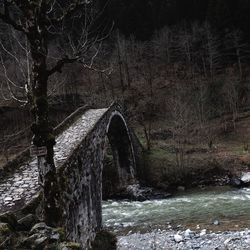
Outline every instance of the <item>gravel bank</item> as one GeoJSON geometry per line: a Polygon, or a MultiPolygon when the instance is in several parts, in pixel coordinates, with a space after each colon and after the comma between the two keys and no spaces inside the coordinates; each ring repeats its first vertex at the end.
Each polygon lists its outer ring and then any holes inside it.
{"type": "Polygon", "coordinates": [[[186,231],[162,230],[156,230],[152,232],[143,234],[137,233],[131,234],[126,236],[122,236],[118,237],[118,250],[176,250],[180,249],[185,250],[195,249],[208,250],[250,250],[250,230],[246,229],[243,231],[231,232],[233,231],[213,233],[209,232],[205,229],[195,232],[188,229],[186,231]]]}

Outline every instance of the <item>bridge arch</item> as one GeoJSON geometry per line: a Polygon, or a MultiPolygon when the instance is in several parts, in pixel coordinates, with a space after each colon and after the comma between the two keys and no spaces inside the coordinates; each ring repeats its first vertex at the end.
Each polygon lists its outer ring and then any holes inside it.
{"type": "Polygon", "coordinates": [[[112,150],[114,162],[114,168],[116,172],[116,178],[113,182],[117,181],[116,186],[121,188],[136,182],[135,175],[136,165],[134,151],[129,128],[119,106],[114,104],[107,109],[100,117],[71,155],[66,161],[58,170],[58,175],[62,198],[63,217],[62,222],[62,226],[64,226],[69,239],[81,243],[83,249],[88,249],[97,232],[102,228],[102,202],[103,166],[103,162],[105,150],[105,138],[108,138],[112,150]]]}
{"type": "Polygon", "coordinates": [[[102,185],[103,197],[108,198],[118,192],[125,186],[129,183],[134,180],[135,176],[135,160],[133,147],[129,131],[129,129],[125,120],[121,113],[115,110],[111,115],[108,122],[106,130],[106,135],[110,147],[112,152],[113,164],[105,164],[105,158],[104,161],[102,173],[102,185]]]}

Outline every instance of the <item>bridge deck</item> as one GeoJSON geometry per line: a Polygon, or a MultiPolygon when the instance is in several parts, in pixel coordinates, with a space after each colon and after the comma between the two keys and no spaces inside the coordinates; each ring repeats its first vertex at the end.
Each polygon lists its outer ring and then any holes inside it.
{"type": "MultiPolygon", "coordinates": [[[[13,210],[24,205],[25,203],[29,202],[32,198],[39,190],[38,180],[37,159],[33,158],[23,165],[14,172],[13,175],[6,178],[0,181],[0,213],[9,210],[13,210]]],[[[84,113],[81,117],[60,135],[56,138],[55,153],[55,163],[57,167],[64,162],[70,154],[73,149],[81,142],[86,135],[93,127],[96,123],[103,115],[108,109],[90,109],[84,113]]]]}

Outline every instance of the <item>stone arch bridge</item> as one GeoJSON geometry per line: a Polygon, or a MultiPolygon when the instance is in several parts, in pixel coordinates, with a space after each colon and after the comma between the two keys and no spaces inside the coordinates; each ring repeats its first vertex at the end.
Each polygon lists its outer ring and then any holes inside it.
{"type": "MultiPolygon", "coordinates": [[[[138,155],[141,151],[140,146],[136,137],[128,127],[119,104],[115,103],[108,108],[80,110],[76,112],[63,122],[59,127],[63,128],[74,120],[74,122],[60,133],[57,137],[57,142],[55,146],[55,162],[57,169],[62,200],[63,216],[64,214],[62,223],[65,227],[69,239],[74,241],[81,242],[84,249],[88,247],[94,238],[96,233],[102,226],[102,213],[101,211],[103,174],[105,171],[103,164],[107,138],[111,147],[114,161],[114,166],[111,183],[118,189],[122,189],[128,185],[136,182],[138,169],[138,155]],[[78,118],[74,119],[76,115],[78,118]]],[[[11,174],[7,176],[0,181],[0,213],[9,210],[15,210],[31,202],[34,197],[40,190],[38,183],[37,159],[33,158],[26,161],[11,174]]]]}

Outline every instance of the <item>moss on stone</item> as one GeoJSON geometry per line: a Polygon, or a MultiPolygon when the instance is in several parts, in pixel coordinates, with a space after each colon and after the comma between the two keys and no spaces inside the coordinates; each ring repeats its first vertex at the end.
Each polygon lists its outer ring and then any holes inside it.
{"type": "Polygon", "coordinates": [[[62,250],[66,250],[64,249],[70,250],[74,250],[81,249],[81,245],[79,243],[73,242],[65,242],[61,243],[57,249],[62,250]]]}
{"type": "Polygon", "coordinates": [[[8,224],[6,223],[0,223],[0,237],[3,236],[5,236],[11,233],[11,231],[8,224]]]}
{"type": "Polygon", "coordinates": [[[64,228],[60,227],[56,229],[56,232],[59,233],[60,237],[60,240],[63,241],[67,238],[65,236],[65,232],[64,228]]]}

